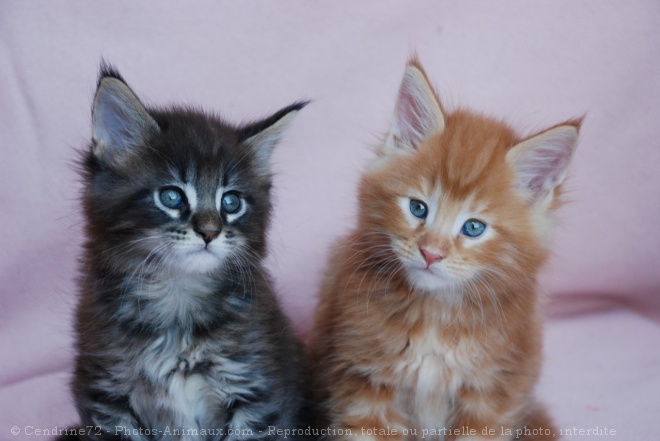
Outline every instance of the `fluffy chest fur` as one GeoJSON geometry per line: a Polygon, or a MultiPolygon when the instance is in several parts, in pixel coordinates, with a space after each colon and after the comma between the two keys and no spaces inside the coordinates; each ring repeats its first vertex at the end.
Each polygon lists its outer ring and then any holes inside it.
{"type": "Polygon", "coordinates": [[[141,354],[125,366],[127,376],[132,387],[128,388],[129,400],[137,413],[150,419],[149,425],[153,427],[172,425],[177,427],[196,428],[213,427],[213,424],[224,423],[224,413],[236,398],[251,396],[251,387],[258,386],[263,379],[248,374],[249,370],[247,365],[228,357],[226,348],[210,341],[193,342],[189,336],[165,335],[154,339],[146,344],[141,354]]]}
{"type": "MultiPolygon", "coordinates": [[[[267,425],[294,425],[300,402],[297,393],[302,383],[298,348],[272,298],[263,297],[257,302],[251,301],[253,292],[242,296],[243,291],[205,290],[206,282],[186,282],[185,278],[179,278],[176,283],[143,284],[139,290],[117,296],[117,303],[128,316],[117,313],[109,320],[89,320],[90,331],[85,329],[80,345],[86,351],[80,352],[77,391],[79,403],[96,411],[88,417],[89,424],[110,428],[123,427],[131,433],[147,428],[158,431],[163,437],[168,429],[185,429],[195,435],[213,428],[225,432],[229,430],[249,430],[258,437],[267,425]],[[292,354],[290,359],[281,357],[281,353],[292,354]]],[[[99,318],[110,311],[100,303],[84,304],[80,314],[91,311],[99,318]]],[[[185,433],[176,439],[200,439],[198,435],[188,438],[185,433]]],[[[255,279],[257,286],[266,283],[255,279]]],[[[206,439],[216,439],[214,434],[206,439]]]]}
{"type": "Polygon", "coordinates": [[[217,281],[207,277],[198,277],[187,275],[175,275],[167,277],[160,276],[148,281],[128,277],[123,284],[128,297],[119,306],[117,313],[120,319],[127,319],[160,325],[159,327],[179,326],[188,327],[196,322],[204,322],[209,311],[209,301],[213,296],[216,289],[217,281]]]}
{"type": "MultiPolygon", "coordinates": [[[[222,301],[223,295],[212,281],[203,277],[184,277],[180,276],[137,285],[128,293],[119,312],[129,314],[130,320],[159,325],[143,338],[135,338],[130,330],[114,329],[121,337],[110,348],[104,347],[102,353],[110,349],[115,355],[122,354],[108,370],[109,376],[98,383],[102,390],[121,392],[138,418],[131,422],[112,420],[114,425],[165,428],[207,429],[211,427],[244,426],[252,417],[232,411],[236,403],[251,400],[262,390],[267,390],[272,383],[263,370],[257,368],[260,362],[258,354],[249,354],[236,347],[246,348],[246,343],[227,337],[232,327],[241,327],[244,323],[240,316],[232,313],[235,306],[229,301],[222,301]],[[222,306],[212,315],[218,318],[218,310],[222,311],[221,320],[210,325],[207,319],[213,302],[222,306]],[[196,328],[200,323],[206,326],[203,332],[196,328]]],[[[241,308],[249,311],[250,303],[246,302],[241,308]]],[[[122,323],[129,319],[123,316],[122,323]]]]}
{"type": "Polygon", "coordinates": [[[415,332],[409,334],[406,349],[396,361],[396,373],[393,377],[399,391],[397,399],[402,413],[407,414],[409,423],[416,427],[425,428],[449,426],[449,420],[453,412],[453,407],[458,398],[462,388],[470,388],[481,389],[492,383],[487,370],[489,355],[482,343],[470,335],[462,334],[459,329],[454,329],[452,333],[447,323],[430,320],[415,332]]]}

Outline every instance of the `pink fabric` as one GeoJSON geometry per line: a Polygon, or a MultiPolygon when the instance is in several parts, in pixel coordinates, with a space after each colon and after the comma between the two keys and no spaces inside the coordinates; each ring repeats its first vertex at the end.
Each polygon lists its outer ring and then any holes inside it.
{"type": "MultiPolygon", "coordinates": [[[[314,100],[298,117],[275,154],[276,202],[269,263],[284,306],[303,333],[309,327],[317,288],[329,245],[353,224],[356,180],[389,121],[406,58],[415,49],[448,108],[464,106],[507,119],[526,133],[587,113],[567,189],[568,203],[560,212],[552,260],[541,281],[550,298],[545,371],[539,392],[561,426],[588,429],[598,425],[615,428],[617,441],[659,439],[660,331],[660,203],[660,145],[660,58],[660,5],[657,1],[615,2],[498,1],[448,2],[365,1],[359,2],[125,2],[50,1],[46,2],[3,2],[0,11],[0,345],[0,439],[33,439],[24,428],[50,428],[76,422],[67,387],[72,358],[71,310],[75,302],[76,260],[80,246],[79,184],[71,163],[90,137],[90,107],[101,55],[114,63],[142,98],[153,104],[180,102],[200,105],[236,121],[260,117],[298,99],[314,100]],[[22,431],[14,438],[9,430],[16,425],[22,431]]],[[[587,439],[571,434],[564,439],[587,439]]]]}

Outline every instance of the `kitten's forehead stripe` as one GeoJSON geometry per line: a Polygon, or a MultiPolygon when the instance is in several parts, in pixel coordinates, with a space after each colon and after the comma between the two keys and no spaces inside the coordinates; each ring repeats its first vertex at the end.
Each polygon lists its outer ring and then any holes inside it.
{"type": "Polygon", "coordinates": [[[198,175],[196,180],[196,184],[198,188],[203,195],[205,201],[215,201],[215,197],[217,189],[218,173],[221,170],[218,168],[214,170],[209,168],[205,168],[198,175]]]}
{"type": "Polygon", "coordinates": [[[190,182],[190,178],[191,172],[190,173],[191,167],[185,168],[181,166],[180,165],[177,169],[178,173],[178,177],[181,182],[186,183],[190,182]]]}
{"type": "Polygon", "coordinates": [[[444,132],[432,137],[419,147],[419,153],[408,166],[413,168],[434,185],[438,184],[457,199],[462,199],[474,192],[481,190],[498,181],[498,178],[509,176],[509,171],[504,160],[504,156],[510,147],[520,141],[512,130],[497,121],[459,111],[447,116],[447,124],[444,132]],[[474,123],[479,126],[481,130],[474,130],[474,123]]]}
{"type": "Polygon", "coordinates": [[[228,177],[229,171],[228,164],[227,162],[223,162],[223,164],[221,168],[222,172],[218,179],[218,184],[217,182],[218,187],[227,187],[228,185],[228,177]]]}

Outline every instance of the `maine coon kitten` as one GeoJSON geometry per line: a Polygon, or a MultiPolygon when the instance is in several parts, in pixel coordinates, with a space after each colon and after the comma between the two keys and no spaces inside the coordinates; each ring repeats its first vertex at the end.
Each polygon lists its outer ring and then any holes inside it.
{"type": "Polygon", "coordinates": [[[504,123],[466,111],[445,112],[417,60],[407,64],[390,132],[360,183],[358,226],[334,253],[321,292],[310,349],[319,401],[329,425],[352,432],[344,439],[443,439],[470,440],[551,439],[554,432],[549,419],[534,401],[533,390],[539,376],[542,336],[537,274],[546,257],[552,214],[557,205],[559,189],[576,146],[580,121],[571,120],[523,140],[504,123]]]}
{"type": "Polygon", "coordinates": [[[93,137],[90,149],[85,151],[81,167],[84,181],[83,207],[86,220],[86,238],[76,324],[77,352],[73,392],[82,423],[88,429],[84,439],[187,440],[280,439],[269,426],[290,430],[302,424],[304,384],[302,348],[278,305],[262,262],[266,249],[265,232],[269,222],[271,177],[269,159],[287,124],[306,103],[296,103],[263,120],[238,127],[197,110],[179,107],[163,109],[146,108],[117,72],[112,67],[102,66],[92,110],[93,137]]]}

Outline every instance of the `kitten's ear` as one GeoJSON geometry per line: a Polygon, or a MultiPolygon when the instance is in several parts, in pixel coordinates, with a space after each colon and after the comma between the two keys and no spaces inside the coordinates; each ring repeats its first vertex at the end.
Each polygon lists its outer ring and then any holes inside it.
{"type": "Polygon", "coordinates": [[[407,64],[398,95],[392,124],[381,153],[387,155],[416,149],[419,144],[432,135],[443,132],[445,124],[443,112],[440,103],[421,66],[417,60],[413,59],[407,64]]]}
{"type": "Polygon", "coordinates": [[[143,145],[150,136],[160,131],[158,124],[148,113],[138,98],[115,70],[108,66],[102,65],[101,71],[92,109],[93,146],[92,150],[95,156],[107,162],[117,162],[121,155],[138,146],[143,145]]]}
{"type": "Polygon", "coordinates": [[[507,162],[513,167],[517,178],[516,185],[529,195],[530,201],[534,204],[541,204],[548,206],[552,202],[556,190],[564,180],[571,159],[577,146],[579,131],[581,120],[573,120],[544,131],[525,140],[508,151],[506,157],[507,162]]]}
{"type": "Polygon", "coordinates": [[[282,109],[271,116],[257,122],[249,124],[239,130],[239,136],[242,142],[254,150],[258,165],[266,170],[270,170],[270,160],[274,148],[280,140],[286,128],[297,113],[310,102],[307,101],[303,102],[297,102],[282,109]]]}

